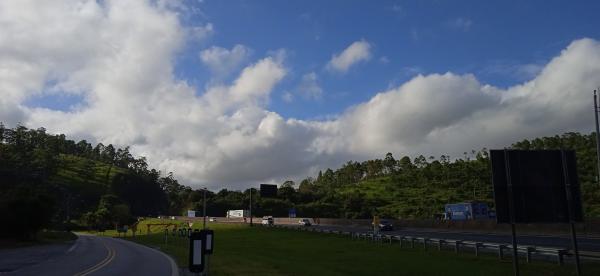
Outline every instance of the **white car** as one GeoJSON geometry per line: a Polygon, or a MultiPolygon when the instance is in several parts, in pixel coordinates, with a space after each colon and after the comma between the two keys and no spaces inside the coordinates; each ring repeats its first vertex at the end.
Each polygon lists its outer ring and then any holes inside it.
{"type": "Polygon", "coordinates": [[[261,224],[266,225],[273,225],[274,223],[273,217],[269,216],[264,216],[266,217],[263,217],[261,224]]]}
{"type": "Polygon", "coordinates": [[[302,219],[298,221],[298,224],[301,225],[306,226],[310,226],[312,225],[310,221],[311,220],[304,218],[306,219],[302,219]]]}
{"type": "Polygon", "coordinates": [[[210,217],[209,220],[209,222],[216,222],[217,220],[218,219],[214,217],[210,217]]]}

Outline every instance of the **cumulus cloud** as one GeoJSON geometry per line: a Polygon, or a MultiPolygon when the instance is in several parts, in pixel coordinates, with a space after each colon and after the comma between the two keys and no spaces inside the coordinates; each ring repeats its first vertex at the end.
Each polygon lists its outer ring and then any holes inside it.
{"type": "Polygon", "coordinates": [[[353,43],[340,53],[333,55],[330,61],[328,62],[327,67],[329,70],[344,73],[348,71],[350,67],[360,62],[368,61],[371,57],[370,50],[371,46],[368,42],[364,40],[353,42],[353,43]]]}
{"type": "MultiPolygon", "coordinates": [[[[419,75],[325,120],[304,120],[287,118],[268,110],[270,96],[289,71],[283,63],[285,55],[280,51],[251,62],[231,82],[209,86],[201,92],[174,76],[172,63],[178,50],[184,46],[186,32],[175,12],[167,6],[153,5],[145,1],[65,1],[64,2],[20,1],[0,1],[0,96],[0,120],[11,126],[20,121],[31,127],[45,126],[50,132],[65,133],[70,137],[120,145],[131,145],[133,153],[146,156],[151,165],[165,172],[172,171],[186,184],[194,186],[205,185],[213,189],[249,187],[261,182],[306,177],[325,167],[337,167],[345,161],[379,157],[390,151],[397,156],[422,154],[460,156],[462,152],[485,147],[503,147],[523,138],[557,134],[567,131],[589,131],[594,123],[590,107],[590,92],[600,81],[600,42],[590,39],[581,39],[573,42],[540,70],[531,80],[503,89],[484,84],[471,74],[459,75],[452,73],[419,75]],[[85,100],[78,108],[64,111],[28,107],[23,103],[29,98],[50,93],[77,94],[85,100]]],[[[317,77],[308,75],[309,82],[317,77]]]]}
{"type": "Polygon", "coordinates": [[[211,69],[215,73],[219,76],[223,76],[228,75],[234,71],[234,70],[239,69],[243,62],[247,60],[250,54],[250,49],[243,45],[237,44],[231,50],[215,46],[201,51],[200,56],[201,61],[211,69]]]}

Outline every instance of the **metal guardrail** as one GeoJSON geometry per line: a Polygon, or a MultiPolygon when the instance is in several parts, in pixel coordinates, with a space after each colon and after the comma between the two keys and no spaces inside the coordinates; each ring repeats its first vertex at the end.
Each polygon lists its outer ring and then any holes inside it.
{"type": "MultiPolygon", "coordinates": [[[[445,248],[451,247],[457,254],[464,248],[472,248],[476,256],[480,255],[481,251],[493,252],[497,252],[499,260],[503,259],[506,251],[512,255],[512,245],[506,244],[481,242],[460,240],[431,238],[416,236],[390,235],[381,234],[375,235],[369,232],[355,232],[325,229],[302,226],[275,224],[267,227],[293,229],[303,231],[350,236],[351,239],[364,240],[383,243],[386,242],[391,245],[397,240],[401,248],[407,243],[411,248],[415,248],[415,244],[420,244],[424,250],[428,250],[429,246],[435,246],[440,251],[445,248]]],[[[564,248],[539,247],[526,245],[517,247],[517,253],[526,257],[526,261],[530,264],[533,256],[554,257],[558,265],[564,265],[564,256],[570,256],[568,249],[564,248]]]]}

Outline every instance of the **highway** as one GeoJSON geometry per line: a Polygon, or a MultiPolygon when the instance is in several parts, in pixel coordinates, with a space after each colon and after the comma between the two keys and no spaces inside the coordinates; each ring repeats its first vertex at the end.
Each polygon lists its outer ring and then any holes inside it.
{"type": "MultiPolygon", "coordinates": [[[[511,234],[493,233],[469,232],[451,231],[447,231],[435,229],[402,228],[391,231],[380,232],[383,234],[421,237],[443,239],[459,240],[494,243],[500,243],[511,244],[511,234]]],[[[569,249],[573,246],[570,236],[531,235],[520,235],[517,228],[517,243],[520,245],[529,245],[547,247],[565,248],[569,249]]],[[[600,252],[600,238],[584,237],[577,237],[579,250],[586,251],[600,252]]],[[[310,227],[333,230],[356,232],[367,232],[372,230],[367,227],[363,226],[315,225],[314,225],[310,227]]]]}
{"type": "Polygon", "coordinates": [[[163,253],[154,249],[128,241],[116,238],[85,235],[79,235],[77,241],[67,248],[63,245],[46,246],[5,250],[0,253],[0,258],[7,258],[0,265],[4,262],[3,272],[7,275],[68,275],[72,276],[105,275],[178,275],[178,268],[172,259],[163,253]]]}

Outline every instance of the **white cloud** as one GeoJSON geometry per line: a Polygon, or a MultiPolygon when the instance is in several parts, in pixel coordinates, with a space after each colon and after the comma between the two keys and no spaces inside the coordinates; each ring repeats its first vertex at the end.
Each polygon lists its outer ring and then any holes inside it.
{"type": "Polygon", "coordinates": [[[225,76],[240,68],[241,65],[248,59],[251,52],[250,49],[243,45],[237,44],[230,50],[223,48],[214,46],[208,49],[203,50],[200,54],[200,58],[204,64],[205,64],[218,76],[225,76]]]}
{"type": "Polygon", "coordinates": [[[317,76],[315,72],[311,72],[306,74],[302,77],[300,85],[298,87],[298,92],[306,99],[318,100],[322,98],[323,89],[319,85],[317,76]]]}
{"type": "Polygon", "coordinates": [[[329,70],[344,73],[348,71],[350,67],[360,62],[367,61],[371,58],[370,50],[371,46],[366,40],[361,40],[354,42],[343,51],[341,53],[333,55],[330,61],[328,62],[327,67],[329,70]]]}
{"type": "Polygon", "coordinates": [[[132,146],[133,153],[147,156],[151,165],[165,171],[174,171],[184,184],[205,185],[213,189],[247,187],[262,182],[304,177],[322,168],[338,166],[345,161],[379,157],[390,151],[397,156],[422,154],[460,156],[462,152],[483,147],[503,147],[523,138],[557,134],[567,131],[591,131],[593,123],[593,114],[590,109],[590,94],[600,81],[600,42],[589,39],[576,40],[547,64],[529,81],[504,90],[480,83],[474,75],[439,74],[419,75],[341,113],[322,120],[287,119],[267,109],[270,95],[288,72],[283,63],[285,56],[282,51],[255,61],[244,68],[232,82],[209,87],[204,91],[196,91],[184,81],[174,78],[172,63],[178,50],[184,46],[186,32],[173,10],[141,1],[108,1],[101,5],[94,1],[39,2],[41,1],[0,1],[0,96],[0,120],[10,126],[20,121],[33,128],[43,126],[52,132],[66,133],[70,137],[132,146]],[[46,95],[52,87],[61,87],[51,93],[75,93],[86,100],[77,110],[61,111],[23,106],[26,100],[35,95],[46,95]]]}
{"type": "Polygon", "coordinates": [[[282,96],[282,100],[285,102],[290,103],[292,102],[294,98],[292,93],[288,91],[284,92],[282,96]]]}
{"type": "Polygon", "coordinates": [[[472,20],[471,20],[467,18],[459,17],[454,19],[453,19],[446,22],[445,24],[447,27],[455,30],[464,31],[464,32],[469,31],[473,23],[472,20]]]}
{"type": "Polygon", "coordinates": [[[189,28],[190,33],[192,37],[198,40],[204,40],[208,37],[212,35],[215,31],[212,23],[207,23],[206,25],[202,25],[196,26],[189,28]]]}

